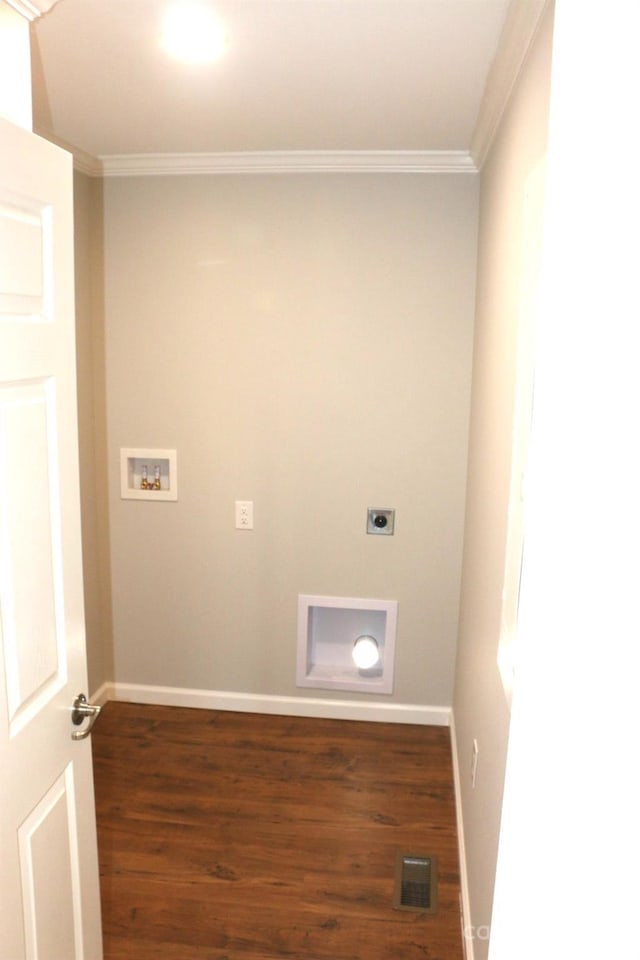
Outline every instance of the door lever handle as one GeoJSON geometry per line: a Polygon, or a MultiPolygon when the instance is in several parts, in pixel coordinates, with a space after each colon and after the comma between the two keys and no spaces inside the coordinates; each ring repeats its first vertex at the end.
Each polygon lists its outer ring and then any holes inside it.
{"type": "Polygon", "coordinates": [[[90,733],[101,710],[101,706],[89,704],[85,695],[80,693],[73,702],[71,716],[72,723],[76,726],[81,725],[87,718],[89,722],[83,730],[74,731],[71,736],[74,741],[85,739],[90,733]]]}

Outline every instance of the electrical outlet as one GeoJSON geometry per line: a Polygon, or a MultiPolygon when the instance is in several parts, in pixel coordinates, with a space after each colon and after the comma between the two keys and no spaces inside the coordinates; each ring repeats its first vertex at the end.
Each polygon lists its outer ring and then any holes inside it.
{"type": "Polygon", "coordinates": [[[395,509],[385,508],[368,508],[367,513],[367,534],[372,534],[392,536],[394,534],[395,514],[395,509]]]}
{"type": "Polygon", "coordinates": [[[474,737],[472,747],[471,777],[472,788],[475,788],[476,782],[478,759],[479,748],[477,738],[476,740],[474,737]]]}
{"type": "Polygon", "coordinates": [[[235,525],[236,529],[252,530],[254,526],[253,505],[253,501],[235,501],[235,525]]]}

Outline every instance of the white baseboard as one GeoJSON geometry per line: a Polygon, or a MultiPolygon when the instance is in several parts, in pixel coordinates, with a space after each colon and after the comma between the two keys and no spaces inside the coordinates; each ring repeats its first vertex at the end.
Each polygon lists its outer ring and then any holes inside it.
{"type": "Polygon", "coordinates": [[[111,699],[115,699],[112,694],[113,683],[105,682],[95,691],[91,693],[89,699],[92,704],[102,706],[111,699]]]}
{"type": "Polygon", "coordinates": [[[264,695],[111,682],[102,685],[91,697],[92,702],[102,705],[109,700],[116,700],[159,705],[193,707],[210,709],[292,716],[446,726],[450,723],[451,711],[449,707],[434,707],[418,705],[317,698],[264,695]]]}
{"type": "Polygon", "coordinates": [[[461,786],[454,713],[452,708],[449,722],[451,741],[455,799],[460,872],[461,900],[461,928],[464,954],[465,960],[474,960],[474,939],[466,932],[472,930],[468,880],[466,864],[466,853],[464,835],[464,828],[461,795],[461,786]]]}

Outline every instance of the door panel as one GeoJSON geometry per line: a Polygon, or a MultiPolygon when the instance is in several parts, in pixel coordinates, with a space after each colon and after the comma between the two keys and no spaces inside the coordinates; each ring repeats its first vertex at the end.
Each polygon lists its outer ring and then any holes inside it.
{"type": "Polygon", "coordinates": [[[82,582],[76,406],[73,272],[72,168],[69,154],[0,119],[0,770],[0,960],[98,960],[102,957],[96,837],[90,741],[72,741],[71,706],[76,696],[87,688],[82,582]]]}
{"type": "Polygon", "coordinates": [[[36,319],[45,320],[47,316],[47,303],[51,305],[51,251],[50,207],[28,201],[6,188],[0,188],[0,314],[15,319],[36,319]]]}
{"type": "Polygon", "coordinates": [[[79,902],[79,868],[77,853],[71,841],[75,828],[74,818],[75,806],[72,769],[68,767],[64,774],[56,781],[19,828],[18,833],[27,955],[36,957],[40,960],[81,956],[82,934],[77,906],[79,902]]]}
{"type": "Polygon", "coordinates": [[[40,710],[65,681],[66,667],[64,636],[64,610],[62,585],[55,572],[61,569],[61,550],[59,524],[52,519],[52,480],[58,472],[51,460],[56,448],[50,429],[55,422],[54,397],[50,381],[28,382],[0,387],[0,555],[0,600],[10,733],[13,737],[29,718],[40,710]]]}

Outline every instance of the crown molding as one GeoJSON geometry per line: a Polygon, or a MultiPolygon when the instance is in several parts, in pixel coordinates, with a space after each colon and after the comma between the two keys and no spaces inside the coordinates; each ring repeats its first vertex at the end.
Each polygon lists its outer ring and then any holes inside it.
{"type": "Polygon", "coordinates": [[[165,154],[133,154],[94,156],[43,129],[37,129],[37,133],[73,155],[75,169],[91,177],[106,177],[208,175],[322,173],[468,173],[477,173],[477,168],[468,151],[286,151],[165,154]]]}
{"type": "Polygon", "coordinates": [[[5,0],[9,5],[21,15],[30,21],[34,20],[51,10],[58,0],[5,0]]]}
{"type": "Polygon", "coordinates": [[[536,35],[544,13],[554,0],[513,0],[508,10],[495,57],[489,72],[471,144],[470,155],[477,169],[481,169],[485,161],[531,45],[536,35]]]}
{"type": "Polygon", "coordinates": [[[99,159],[57,136],[49,131],[39,127],[35,127],[34,133],[72,154],[74,169],[88,176],[95,177],[101,177],[103,173],[102,165],[99,159]]]}
{"type": "Polygon", "coordinates": [[[271,151],[267,152],[222,152],[218,153],[109,155],[98,157],[102,175],[106,177],[129,176],[223,174],[363,173],[474,173],[477,169],[468,151],[271,151]]]}
{"type": "Polygon", "coordinates": [[[71,148],[66,148],[73,154],[73,164],[75,170],[88,176],[98,178],[103,176],[103,168],[101,163],[98,159],[87,153],[77,148],[71,148]]]}

